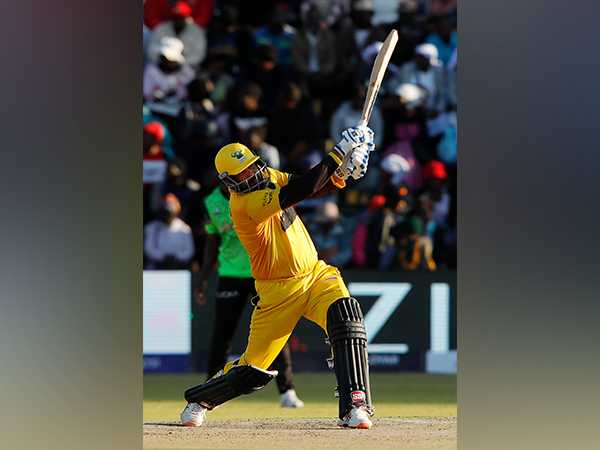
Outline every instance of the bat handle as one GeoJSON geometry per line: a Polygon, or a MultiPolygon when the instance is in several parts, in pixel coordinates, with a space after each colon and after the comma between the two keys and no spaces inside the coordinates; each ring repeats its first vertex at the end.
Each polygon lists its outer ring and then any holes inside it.
{"type": "Polygon", "coordinates": [[[368,122],[368,119],[364,118],[361,118],[361,119],[358,124],[359,127],[367,126],[368,122]]]}

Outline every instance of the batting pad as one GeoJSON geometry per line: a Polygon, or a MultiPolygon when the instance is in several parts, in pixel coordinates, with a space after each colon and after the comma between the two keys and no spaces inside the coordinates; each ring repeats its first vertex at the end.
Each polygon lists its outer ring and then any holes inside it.
{"type": "Polygon", "coordinates": [[[370,390],[366,331],[364,326],[363,315],[357,300],[351,297],[338,300],[329,307],[327,315],[327,328],[328,336],[333,352],[335,372],[338,384],[339,404],[339,417],[343,418],[356,403],[364,404],[372,415],[373,411],[370,390]]]}
{"type": "Polygon", "coordinates": [[[188,403],[197,403],[209,410],[211,410],[217,406],[241,395],[248,394],[261,389],[273,379],[277,376],[278,372],[265,370],[249,365],[242,365],[231,368],[226,374],[216,376],[205,383],[191,388],[185,391],[184,397],[188,403]]]}

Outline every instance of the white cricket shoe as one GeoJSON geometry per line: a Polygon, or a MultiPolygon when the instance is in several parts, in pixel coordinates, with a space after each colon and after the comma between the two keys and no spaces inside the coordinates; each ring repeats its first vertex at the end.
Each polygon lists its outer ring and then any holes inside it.
{"type": "Polygon", "coordinates": [[[304,402],[299,399],[294,389],[290,389],[281,395],[281,406],[289,408],[300,408],[304,407],[304,402]]]}
{"type": "Polygon", "coordinates": [[[190,427],[196,427],[202,425],[205,418],[206,410],[207,409],[196,403],[188,403],[184,410],[182,411],[181,416],[181,422],[183,426],[190,427]]]}
{"type": "Polygon", "coordinates": [[[348,414],[342,419],[338,419],[338,426],[351,428],[356,429],[368,429],[372,427],[372,423],[369,417],[369,414],[364,406],[354,406],[348,414]]]}

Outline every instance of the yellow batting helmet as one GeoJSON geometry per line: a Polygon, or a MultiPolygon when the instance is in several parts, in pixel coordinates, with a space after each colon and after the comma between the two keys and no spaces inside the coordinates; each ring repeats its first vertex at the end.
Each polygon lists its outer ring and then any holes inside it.
{"type": "Polygon", "coordinates": [[[248,147],[240,143],[232,143],[222,147],[218,152],[215,158],[215,166],[220,178],[222,178],[226,176],[237,175],[259,159],[248,147]]]}
{"type": "Polygon", "coordinates": [[[215,166],[218,173],[218,178],[231,190],[238,193],[244,193],[263,188],[269,180],[267,173],[267,165],[245,145],[238,143],[231,143],[221,148],[218,152],[215,158],[215,166]],[[232,177],[239,174],[254,163],[257,163],[257,170],[250,176],[244,180],[238,181],[232,177]]]}

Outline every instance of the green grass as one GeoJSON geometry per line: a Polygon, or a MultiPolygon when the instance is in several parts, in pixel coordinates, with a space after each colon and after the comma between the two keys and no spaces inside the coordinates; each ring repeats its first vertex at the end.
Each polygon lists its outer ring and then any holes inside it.
{"type": "MultiPolygon", "coordinates": [[[[377,417],[446,416],[456,416],[456,376],[432,375],[417,373],[371,373],[371,388],[377,417]]],[[[306,403],[303,409],[288,409],[279,407],[279,396],[274,381],[258,392],[235,399],[211,412],[210,417],[215,420],[265,418],[317,418],[337,416],[337,400],[334,396],[335,378],[332,372],[316,372],[294,374],[297,394],[306,403]]],[[[144,378],[144,421],[149,422],[178,420],[179,414],[184,405],[183,392],[186,388],[204,381],[204,374],[166,375],[154,375],[146,374],[144,378]]]]}

